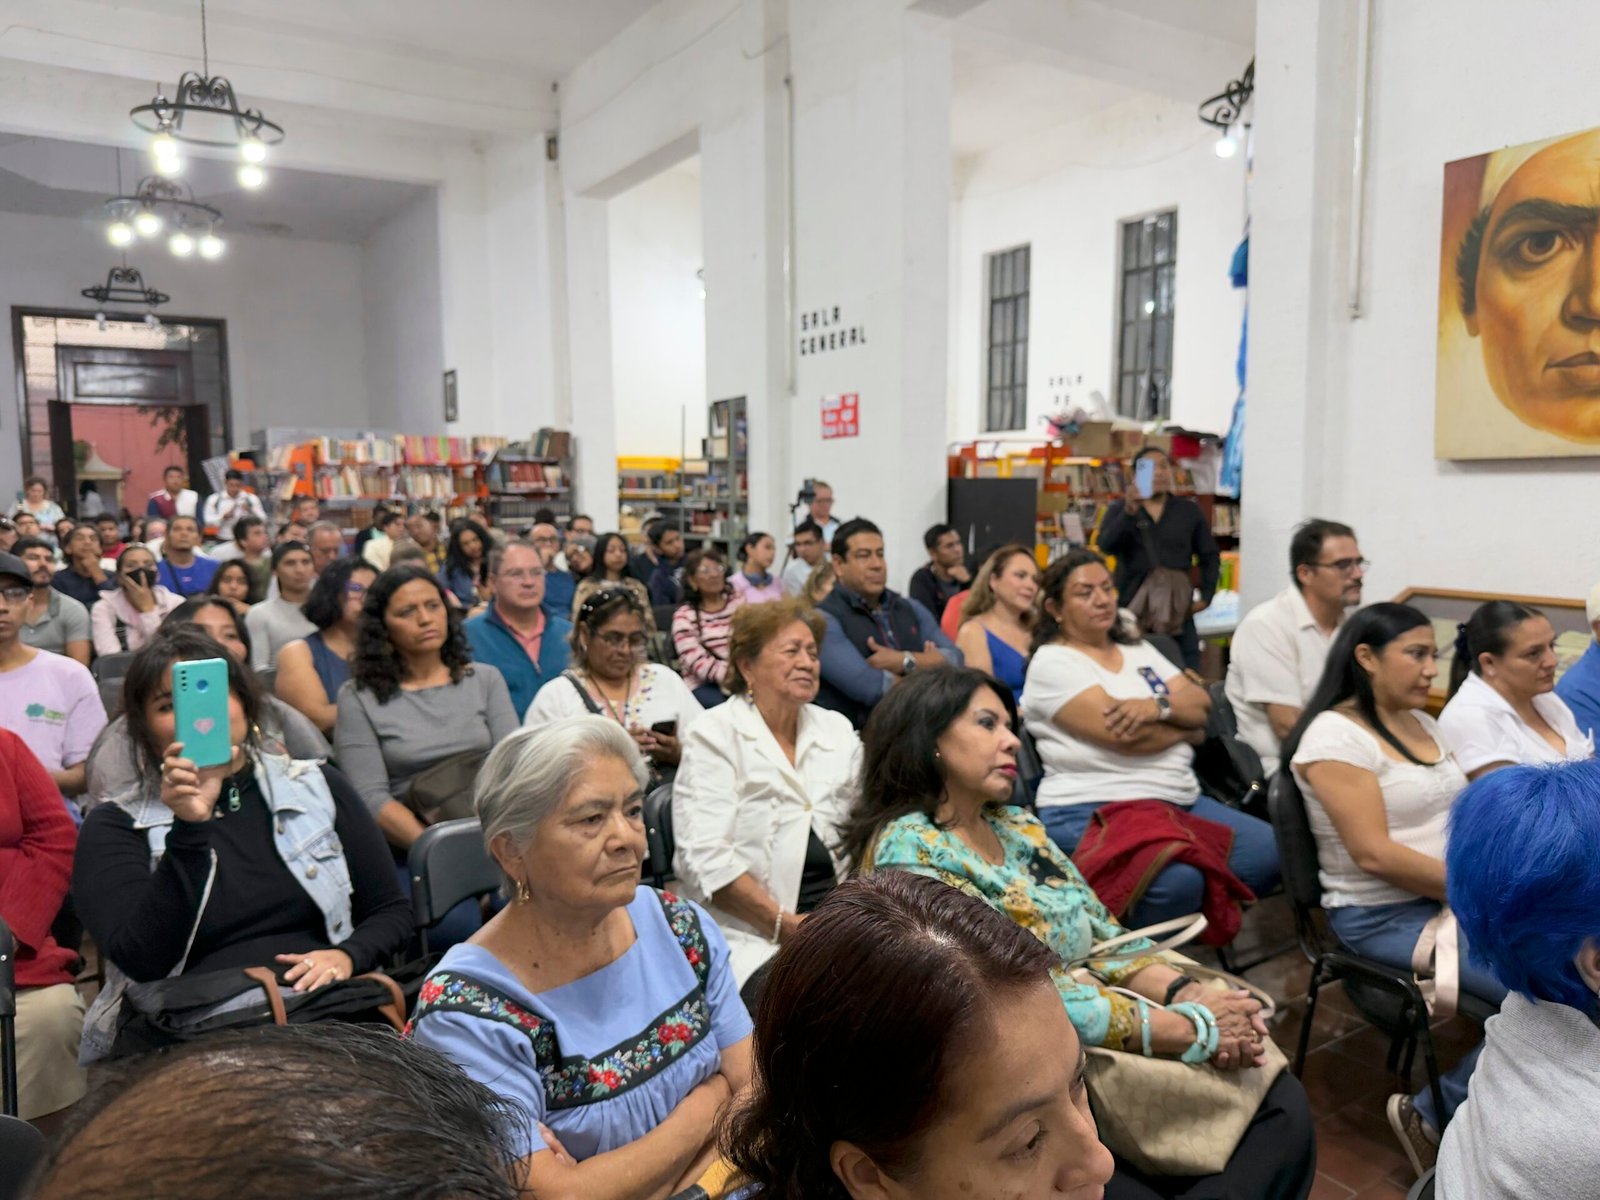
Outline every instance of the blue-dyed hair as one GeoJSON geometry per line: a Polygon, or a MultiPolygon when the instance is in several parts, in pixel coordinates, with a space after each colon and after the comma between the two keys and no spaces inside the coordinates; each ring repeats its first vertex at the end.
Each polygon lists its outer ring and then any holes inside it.
{"type": "Polygon", "coordinates": [[[1596,999],[1579,974],[1574,961],[1589,938],[1600,938],[1600,760],[1553,766],[1514,766],[1492,772],[1469,785],[1455,803],[1450,820],[1447,859],[1447,896],[1475,959],[1488,967],[1505,986],[1527,997],[1565,1004],[1587,1013],[1595,1011],[1596,999]]]}

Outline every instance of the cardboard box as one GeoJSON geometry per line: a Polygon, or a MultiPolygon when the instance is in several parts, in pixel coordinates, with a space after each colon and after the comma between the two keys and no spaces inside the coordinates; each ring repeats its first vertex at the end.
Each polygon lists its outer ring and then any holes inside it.
{"type": "Polygon", "coordinates": [[[1088,457],[1105,457],[1113,454],[1113,427],[1110,421],[1091,421],[1083,424],[1078,432],[1071,440],[1074,455],[1088,457]]]}

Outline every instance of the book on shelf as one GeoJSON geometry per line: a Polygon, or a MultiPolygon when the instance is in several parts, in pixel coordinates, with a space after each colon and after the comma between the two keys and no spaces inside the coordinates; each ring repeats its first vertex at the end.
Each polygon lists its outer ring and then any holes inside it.
{"type": "Polygon", "coordinates": [[[557,491],[565,489],[565,473],[561,466],[551,463],[495,460],[486,470],[486,480],[490,489],[519,490],[546,489],[557,491]]]}

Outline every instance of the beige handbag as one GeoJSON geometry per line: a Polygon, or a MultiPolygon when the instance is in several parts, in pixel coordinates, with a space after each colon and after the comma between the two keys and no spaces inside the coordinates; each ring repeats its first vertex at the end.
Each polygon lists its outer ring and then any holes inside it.
{"type": "MultiPolygon", "coordinates": [[[[1195,1065],[1100,1047],[1086,1047],[1088,1084],[1101,1142],[1142,1173],[1160,1176],[1201,1176],[1223,1171],[1270,1087],[1288,1064],[1283,1053],[1269,1037],[1264,1065],[1224,1072],[1208,1064],[1195,1065]]],[[[1069,965],[1078,980],[1105,986],[1088,968],[1087,963],[1151,955],[1149,948],[1119,953],[1122,944],[1140,937],[1156,940],[1156,953],[1175,968],[1216,990],[1245,989],[1263,1004],[1263,1017],[1271,1018],[1275,1006],[1271,996],[1245,980],[1208,967],[1171,952],[1172,947],[1190,942],[1206,928],[1205,917],[1177,918],[1100,943],[1069,965]]]]}

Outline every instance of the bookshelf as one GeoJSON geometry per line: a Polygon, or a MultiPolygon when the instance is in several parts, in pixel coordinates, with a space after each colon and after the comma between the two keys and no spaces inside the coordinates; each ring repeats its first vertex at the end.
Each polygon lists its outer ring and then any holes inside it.
{"type": "Polygon", "coordinates": [[[498,526],[509,529],[531,523],[540,508],[548,509],[559,519],[572,517],[575,482],[573,437],[570,432],[546,427],[539,430],[529,440],[504,444],[491,456],[484,468],[484,488],[491,520],[498,526]]]}
{"type": "Polygon", "coordinates": [[[709,412],[708,435],[702,440],[699,458],[618,457],[619,502],[639,514],[635,522],[624,522],[624,531],[635,544],[641,541],[643,525],[652,515],[666,520],[682,532],[688,546],[714,545],[730,555],[748,530],[748,422],[745,396],[712,402],[709,412]]]}

